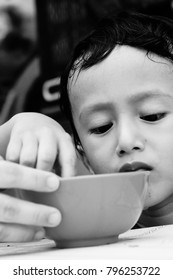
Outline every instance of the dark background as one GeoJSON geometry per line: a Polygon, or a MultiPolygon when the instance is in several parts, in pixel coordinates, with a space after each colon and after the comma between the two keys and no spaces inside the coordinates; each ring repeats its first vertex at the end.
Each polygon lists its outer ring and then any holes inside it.
{"type": "Polygon", "coordinates": [[[68,130],[70,130],[68,123],[60,111],[58,101],[60,93],[59,88],[59,79],[75,45],[85,34],[89,32],[101,17],[108,13],[113,11],[118,12],[122,10],[128,10],[142,12],[150,14],[157,14],[166,16],[172,18],[172,0],[72,0],[27,0],[28,5],[30,1],[30,8],[21,6],[27,1],[12,0],[14,1],[1,0],[0,3],[0,122],[2,123],[17,113],[25,111],[40,112],[50,116],[57,120],[68,130]],[[1,1],[4,2],[2,6],[1,1]]]}

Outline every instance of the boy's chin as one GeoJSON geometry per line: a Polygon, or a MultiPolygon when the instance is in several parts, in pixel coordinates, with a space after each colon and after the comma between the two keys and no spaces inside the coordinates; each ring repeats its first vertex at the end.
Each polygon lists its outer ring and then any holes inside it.
{"type": "Polygon", "coordinates": [[[173,202],[173,192],[172,194],[170,193],[166,195],[163,197],[164,196],[160,196],[156,197],[153,193],[153,196],[149,193],[146,198],[144,206],[144,209],[142,210],[147,210],[147,209],[152,211],[163,208],[164,207],[170,203],[172,200],[173,202]]]}
{"type": "Polygon", "coordinates": [[[165,207],[171,203],[173,202],[173,194],[170,195],[165,199],[156,204],[153,205],[149,207],[148,206],[149,210],[153,211],[158,210],[165,207]]]}

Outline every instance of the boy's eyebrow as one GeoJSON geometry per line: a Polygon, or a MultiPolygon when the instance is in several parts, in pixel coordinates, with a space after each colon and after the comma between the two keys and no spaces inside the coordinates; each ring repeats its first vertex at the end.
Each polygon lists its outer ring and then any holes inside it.
{"type": "MultiPolygon", "coordinates": [[[[169,94],[157,89],[151,89],[153,90],[149,90],[135,93],[130,95],[129,98],[129,102],[133,104],[134,103],[139,103],[146,100],[147,99],[169,99],[173,100],[173,95],[169,94]]],[[[90,105],[89,105],[83,108],[82,109],[81,113],[79,115],[79,119],[83,118],[83,117],[85,118],[91,114],[91,113],[95,112],[110,110],[114,111],[115,109],[114,104],[111,102],[102,102],[90,105]]]]}
{"type": "Polygon", "coordinates": [[[173,99],[173,95],[171,95],[160,90],[156,89],[151,89],[153,90],[143,91],[145,92],[140,92],[130,95],[129,100],[129,101],[133,103],[137,103],[143,101],[147,99],[156,99],[158,98],[163,99],[167,98],[165,99],[173,99]]]}
{"type": "Polygon", "coordinates": [[[80,119],[89,115],[93,112],[97,111],[97,112],[105,110],[110,110],[112,109],[113,111],[113,106],[112,102],[105,102],[101,103],[101,102],[99,103],[95,103],[97,104],[88,105],[85,109],[85,107],[83,108],[81,114],[80,112],[79,119],[80,119]]]}

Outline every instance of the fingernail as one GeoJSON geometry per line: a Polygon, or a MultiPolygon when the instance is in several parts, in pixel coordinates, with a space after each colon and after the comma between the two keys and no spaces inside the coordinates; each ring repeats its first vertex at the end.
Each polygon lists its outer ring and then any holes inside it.
{"type": "Polygon", "coordinates": [[[50,188],[48,189],[55,190],[59,187],[59,180],[57,176],[51,176],[49,178],[48,176],[47,182],[47,186],[50,188]]]}
{"type": "Polygon", "coordinates": [[[50,215],[48,220],[50,225],[55,226],[59,225],[60,221],[61,221],[61,217],[60,213],[56,212],[55,212],[51,214],[50,215]]]}
{"type": "Polygon", "coordinates": [[[39,231],[35,233],[34,240],[40,240],[44,238],[45,236],[45,231],[43,230],[39,230],[39,231]]]}

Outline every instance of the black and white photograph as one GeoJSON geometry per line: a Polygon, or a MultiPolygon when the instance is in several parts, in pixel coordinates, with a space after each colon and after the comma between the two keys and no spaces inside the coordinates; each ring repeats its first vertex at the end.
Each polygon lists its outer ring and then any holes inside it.
{"type": "Polygon", "coordinates": [[[86,279],[105,280],[122,279],[172,279],[173,241],[173,0],[0,0],[0,275],[2,279],[86,279]]]}

